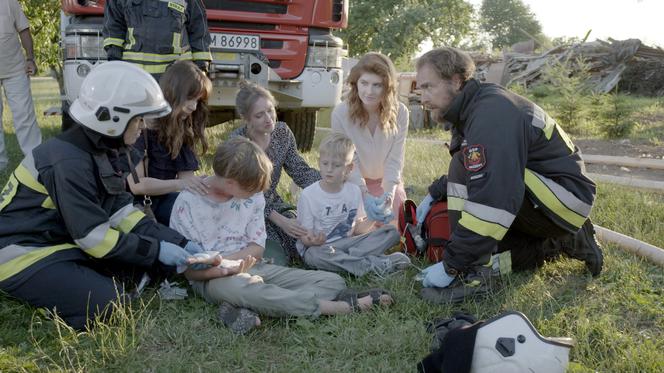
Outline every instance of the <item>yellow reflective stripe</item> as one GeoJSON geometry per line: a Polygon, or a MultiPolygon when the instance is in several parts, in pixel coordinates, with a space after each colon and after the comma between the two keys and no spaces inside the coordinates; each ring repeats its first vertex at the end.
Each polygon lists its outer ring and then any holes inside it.
{"type": "Polygon", "coordinates": [[[62,245],[50,246],[27,252],[27,253],[0,265],[0,281],[3,281],[16,274],[40,260],[58,251],[61,251],[66,249],[75,248],[76,246],[72,244],[60,244],[62,245]]]}
{"type": "Polygon", "coordinates": [[[558,132],[558,133],[570,151],[570,152],[574,152],[574,145],[570,138],[566,133],[561,126],[556,123],[558,122],[553,122],[555,123],[555,127],[558,132]]]}
{"type": "Polygon", "coordinates": [[[180,54],[182,49],[181,44],[181,34],[179,33],[173,33],[172,47],[174,52],[174,53],[180,54]]]}
{"type": "Polygon", "coordinates": [[[221,52],[213,52],[212,55],[214,60],[233,61],[237,59],[237,54],[235,53],[221,52]]]}
{"type": "Polygon", "coordinates": [[[553,118],[546,114],[543,115],[545,115],[544,122],[545,124],[543,129],[545,136],[548,140],[550,140],[554,129],[557,125],[556,122],[553,118]]]}
{"type": "Polygon", "coordinates": [[[561,218],[573,226],[580,228],[587,218],[567,208],[549,188],[530,170],[526,168],[524,177],[526,186],[530,189],[545,206],[561,218]]]}
{"type": "Polygon", "coordinates": [[[53,201],[50,197],[46,197],[46,198],[42,203],[41,207],[48,209],[54,209],[56,208],[53,201]]]}
{"type": "Polygon", "coordinates": [[[104,39],[103,46],[105,47],[111,45],[120,46],[118,47],[123,47],[124,43],[124,41],[123,39],[115,38],[109,38],[111,37],[104,39]]]}
{"type": "Polygon", "coordinates": [[[136,41],[133,34],[134,30],[134,28],[131,28],[131,27],[127,29],[127,35],[128,43],[125,47],[126,50],[128,50],[132,48],[136,43],[136,41]]]}
{"type": "Polygon", "coordinates": [[[5,186],[0,194],[0,212],[11,202],[15,195],[17,191],[18,187],[18,182],[16,178],[12,172],[5,186]]]}
{"type": "Polygon", "coordinates": [[[463,210],[465,204],[465,200],[461,198],[448,196],[447,200],[448,204],[448,210],[463,211],[463,210]]]}
{"type": "MultiPolygon", "coordinates": [[[[165,71],[168,66],[168,64],[151,65],[147,65],[135,63],[132,62],[133,65],[135,65],[141,68],[147,72],[151,74],[157,74],[165,72],[165,71]]],[[[127,62],[131,62],[132,61],[125,61],[127,62]]]]}
{"type": "Polygon", "coordinates": [[[512,251],[508,250],[498,254],[499,266],[499,272],[501,276],[507,275],[507,274],[511,273],[512,269],[511,256],[511,252],[512,251]]]}
{"type": "Polygon", "coordinates": [[[14,172],[14,174],[19,182],[39,193],[44,194],[48,194],[48,193],[44,186],[37,181],[26,167],[21,163],[14,172]]]}
{"type": "Polygon", "coordinates": [[[93,257],[100,258],[104,256],[110,252],[117,243],[119,239],[119,233],[117,230],[109,228],[106,233],[104,239],[100,243],[93,247],[88,249],[84,249],[84,251],[93,257]]]}
{"type": "Polygon", "coordinates": [[[174,9],[175,10],[181,13],[184,13],[185,9],[186,8],[182,5],[177,3],[172,2],[168,2],[168,8],[174,9]]]}
{"type": "Polygon", "coordinates": [[[128,51],[123,53],[123,59],[141,62],[158,62],[167,63],[172,62],[176,60],[180,57],[180,54],[161,54],[138,52],[132,52],[128,51]]]}
{"type": "Polygon", "coordinates": [[[144,218],[145,214],[140,210],[136,210],[123,219],[120,223],[117,228],[123,233],[127,233],[131,232],[138,222],[144,218]]]}
{"type": "Polygon", "coordinates": [[[192,55],[192,59],[195,60],[212,60],[212,55],[209,51],[207,52],[193,52],[192,55]]]}
{"type": "Polygon", "coordinates": [[[499,241],[502,240],[508,229],[499,224],[484,221],[463,210],[461,219],[459,220],[459,224],[472,231],[480,235],[487,237],[491,237],[499,241]]]}
{"type": "Polygon", "coordinates": [[[178,60],[192,60],[192,53],[188,51],[184,53],[179,56],[178,60]]]}

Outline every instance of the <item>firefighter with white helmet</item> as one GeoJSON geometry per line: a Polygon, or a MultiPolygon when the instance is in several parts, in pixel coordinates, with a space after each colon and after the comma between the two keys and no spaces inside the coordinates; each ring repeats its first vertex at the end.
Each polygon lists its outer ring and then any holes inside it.
{"type": "Polygon", "coordinates": [[[172,229],[154,222],[133,206],[133,196],[126,192],[124,174],[115,167],[117,156],[139,137],[144,117],[160,117],[168,114],[171,109],[155,80],[142,69],[125,62],[108,62],[93,69],[82,84],[80,96],[71,106],[70,115],[79,124],[40,145],[19,164],[0,194],[0,290],[37,307],[45,307],[54,311],[74,328],[83,329],[93,317],[109,317],[111,301],[125,299],[124,288],[120,283],[127,277],[122,274],[166,269],[189,262],[191,254],[201,251],[200,247],[172,229]]]}

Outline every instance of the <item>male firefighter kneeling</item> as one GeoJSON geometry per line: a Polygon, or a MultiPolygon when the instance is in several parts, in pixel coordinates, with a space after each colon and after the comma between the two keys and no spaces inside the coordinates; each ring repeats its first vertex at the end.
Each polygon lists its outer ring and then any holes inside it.
{"type": "Polygon", "coordinates": [[[189,241],[179,233],[150,219],[133,205],[133,196],[126,192],[124,174],[115,167],[118,153],[135,142],[144,126],[143,118],[166,116],[171,110],[156,81],[145,71],[126,62],[107,62],[93,69],[82,84],[79,98],[71,105],[70,114],[78,125],[38,146],[23,160],[10,177],[0,196],[0,290],[37,307],[44,307],[54,312],[75,329],[84,329],[92,318],[108,318],[112,309],[112,301],[125,301],[124,280],[133,280],[133,274],[192,262],[191,255],[202,250],[198,244],[189,241]]]}
{"type": "Polygon", "coordinates": [[[451,237],[442,261],[424,270],[422,297],[433,302],[458,302],[467,296],[489,291],[496,273],[534,268],[562,253],[584,262],[594,277],[602,271],[603,255],[589,217],[596,190],[594,182],[584,175],[585,168],[578,149],[559,125],[537,105],[497,85],[481,83],[472,78],[476,66],[467,53],[453,48],[440,48],[428,52],[417,60],[417,83],[422,93],[422,104],[437,112],[439,118],[451,132],[450,152],[452,158],[447,175],[431,185],[429,193],[418,207],[418,216],[425,214],[432,201],[446,196],[449,210],[451,237]]]}

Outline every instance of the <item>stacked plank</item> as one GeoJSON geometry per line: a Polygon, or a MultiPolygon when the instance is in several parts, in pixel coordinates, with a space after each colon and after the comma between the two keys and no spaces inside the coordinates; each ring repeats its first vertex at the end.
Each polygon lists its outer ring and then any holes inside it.
{"type": "MultiPolygon", "coordinates": [[[[664,50],[647,46],[637,39],[630,39],[621,41],[611,39],[607,41],[599,40],[566,46],[559,46],[537,55],[508,52],[504,54],[502,61],[498,61],[482,59],[476,61],[480,72],[484,72],[485,80],[508,86],[512,84],[519,84],[530,87],[541,82],[543,73],[546,67],[556,62],[572,61],[583,59],[589,68],[590,78],[588,83],[595,92],[605,93],[609,92],[617,86],[619,90],[636,94],[650,96],[664,96],[664,50]]],[[[575,63],[570,63],[572,71],[575,67],[575,63]]]]}

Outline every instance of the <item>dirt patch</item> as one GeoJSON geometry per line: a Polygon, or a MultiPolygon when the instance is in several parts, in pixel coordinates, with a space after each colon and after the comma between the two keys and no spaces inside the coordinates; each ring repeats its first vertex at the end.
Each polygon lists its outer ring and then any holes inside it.
{"type": "Polygon", "coordinates": [[[608,140],[586,139],[574,139],[573,142],[581,149],[582,153],[588,154],[599,155],[624,156],[639,158],[664,159],[664,146],[654,146],[645,140],[641,141],[633,140],[608,140]]]}
{"type": "MultiPolygon", "coordinates": [[[[644,141],[616,140],[577,139],[573,141],[581,150],[583,154],[621,156],[636,158],[664,159],[664,146],[654,146],[644,141]]],[[[586,163],[587,172],[649,180],[664,181],[664,170],[656,170],[641,168],[607,165],[603,165],[586,163]]]]}

